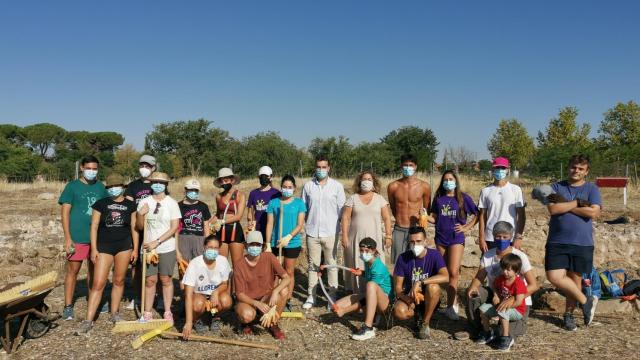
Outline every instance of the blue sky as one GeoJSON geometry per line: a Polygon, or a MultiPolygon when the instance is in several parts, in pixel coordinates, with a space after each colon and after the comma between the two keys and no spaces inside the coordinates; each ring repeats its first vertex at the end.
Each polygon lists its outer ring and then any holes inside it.
{"type": "Polygon", "coordinates": [[[432,128],[443,146],[464,146],[486,158],[486,144],[501,118],[519,118],[534,137],[564,105],[579,107],[579,121],[591,123],[595,133],[604,112],[620,101],[640,101],[638,1],[448,1],[270,1],[14,1],[0,2],[0,123],[23,125],[49,121],[71,130],[116,131],[125,135],[126,141],[142,148],[145,134],[156,123],[204,117],[239,138],[272,129],[301,147],[317,136],[348,136],[353,142],[374,141],[399,126],[412,125],[432,128]]]}

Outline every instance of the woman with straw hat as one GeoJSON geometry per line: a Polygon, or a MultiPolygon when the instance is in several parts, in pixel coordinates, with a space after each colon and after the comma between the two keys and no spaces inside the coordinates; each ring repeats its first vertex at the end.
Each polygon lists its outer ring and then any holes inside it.
{"type": "Polygon", "coordinates": [[[177,202],[169,196],[168,187],[171,178],[164,172],[154,172],[147,178],[151,183],[152,195],[140,201],[137,212],[137,227],[141,231],[146,224],[145,238],[143,244],[144,250],[152,254],[147,264],[142,264],[146,267],[145,294],[145,300],[143,317],[146,321],[152,319],[151,311],[156,293],[156,285],[159,277],[162,287],[164,306],[163,318],[173,323],[173,315],[170,310],[174,291],[172,277],[176,263],[176,244],[174,235],[178,229],[181,213],[177,202]]]}
{"type": "Polygon", "coordinates": [[[230,168],[221,168],[218,173],[218,177],[214,181],[215,186],[222,189],[221,193],[216,194],[216,203],[217,211],[213,222],[217,233],[218,238],[221,242],[220,255],[227,257],[230,251],[232,260],[235,267],[236,261],[240,260],[244,253],[244,245],[245,239],[243,230],[240,224],[242,217],[246,207],[246,198],[245,194],[237,189],[236,185],[240,183],[240,177],[234,174],[230,168]]]}
{"type": "Polygon", "coordinates": [[[124,283],[128,264],[137,260],[138,244],[138,234],[135,229],[136,215],[136,207],[135,202],[125,198],[124,194],[125,184],[124,179],[121,175],[113,174],[107,177],[105,189],[110,196],[97,201],[93,205],[90,235],[91,247],[90,260],[94,265],[94,275],[88,301],[86,317],[75,334],[80,335],[88,334],[92,327],[94,318],[112,267],[114,268],[112,281],[111,302],[111,322],[115,323],[122,320],[118,310],[124,290],[124,283]]]}

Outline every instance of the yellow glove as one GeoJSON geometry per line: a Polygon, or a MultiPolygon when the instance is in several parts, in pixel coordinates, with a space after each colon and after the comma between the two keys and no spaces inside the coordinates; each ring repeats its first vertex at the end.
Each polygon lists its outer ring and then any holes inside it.
{"type": "Polygon", "coordinates": [[[222,227],[223,226],[225,225],[225,221],[224,219],[220,219],[213,222],[210,225],[211,230],[215,233],[219,232],[222,227]]]}
{"type": "Polygon", "coordinates": [[[156,265],[159,263],[159,256],[154,248],[147,256],[147,264],[151,264],[156,265]]]}
{"type": "Polygon", "coordinates": [[[428,221],[429,217],[425,208],[420,209],[419,225],[425,229],[427,229],[429,223],[428,221]]]}
{"type": "Polygon", "coordinates": [[[284,237],[280,239],[278,243],[278,247],[283,248],[285,248],[289,243],[293,236],[290,234],[289,234],[284,237]]]}
{"type": "Polygon", "coordinates": [[[186,260],[182,259],[178,262],[179,277],[183,277],[185,273],[189,263],[186,260]]]}

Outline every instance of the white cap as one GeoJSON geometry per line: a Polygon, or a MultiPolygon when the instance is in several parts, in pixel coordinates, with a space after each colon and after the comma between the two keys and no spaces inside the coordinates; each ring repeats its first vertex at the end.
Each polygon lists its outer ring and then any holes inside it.
{"type": "Polygon", "coordinates": [[[191,179],[187,181],[186,180],[184,187],[186,188],[184,189],[195,190],[199,190],[201,189],[199,181],[195,179],[191,179]]]}
{"type": "Polygon", "coordinates": [[[262,233],[258,231],[251,231],[247,234],[246,238],[246,242],[247,244],[256,243],[263,244],[263,240],[262,233]]]}
{"type": "Polygon", "coordinates": [[[259,170],[259,175],[264,175],[271,176],[273,173],[272,169],[268,166],[262,166],[259,170]]]}

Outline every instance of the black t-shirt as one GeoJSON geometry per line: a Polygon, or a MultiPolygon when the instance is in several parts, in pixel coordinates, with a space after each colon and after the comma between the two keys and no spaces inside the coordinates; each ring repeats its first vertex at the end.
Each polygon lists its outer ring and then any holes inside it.
{"type": "Polygon", "coordinates": [[[143,199],[147,197],[152,195],[151,183],[146,183],[141,179],[136,179],[128,184],[124,194],[126,196],[128,196],[134,199],[136,206],[143,199]]]}
{"type": "Polygon", "coordinates": [[[136,206],[134,202],[126,199],[120,202],[115,202],[110,196],[94,203],[93,208],[101,213],[98,231],[98,242],[101,243],[132,242],[131,225],[131,214],[136,211],[136,206]]]}
{"type": "Polygon", "coordinates": [[[204,236],[204,222],[211,219],[211,215],[207,204],[201,201],[194,204],[186,204],[183,200],[178,203],[182,215],[181,224],[181,229],[180,234],[187,235],[193,235],[204,236]]]}

